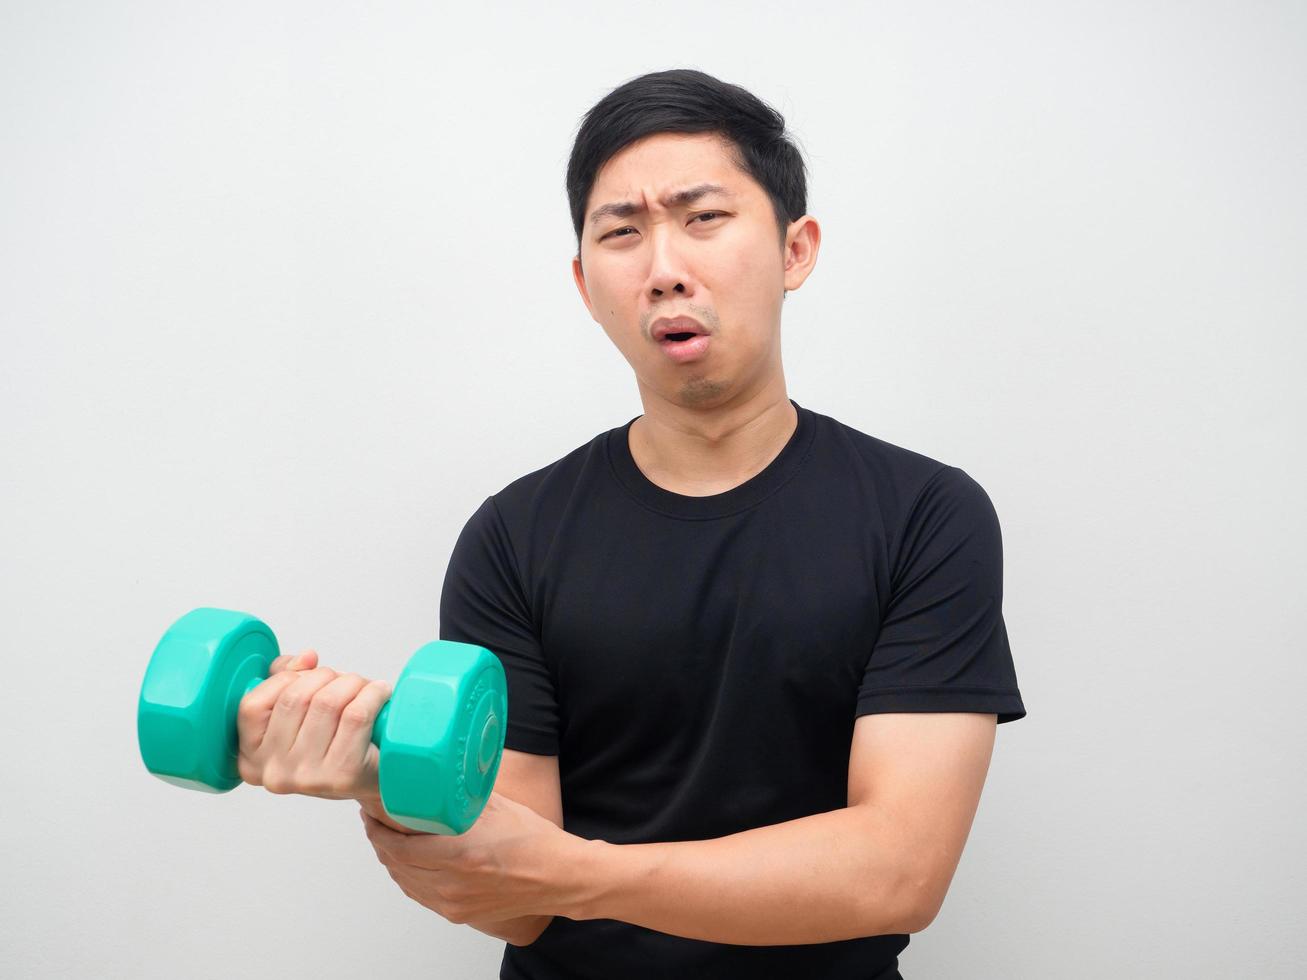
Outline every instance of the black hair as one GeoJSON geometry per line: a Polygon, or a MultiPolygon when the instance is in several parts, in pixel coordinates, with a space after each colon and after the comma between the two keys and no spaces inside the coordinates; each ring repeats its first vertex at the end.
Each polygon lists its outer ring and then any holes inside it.
{"type": "Polygon", "coordinates": [[[799,149],[786,134],[783,116],[744,88],[720,80],[701,71],[681,68],[649,73],[633,78],[611,91],[585,114],[579,127],[567,167],[566,186],[579,255],[588,198],[599,170],[606,162],[629,144],[656,133],[717,133],[725,142],[737,167],[758,182],[770,198],[783,245],[789,223],[806,214],[806,168],[799,149]]]}

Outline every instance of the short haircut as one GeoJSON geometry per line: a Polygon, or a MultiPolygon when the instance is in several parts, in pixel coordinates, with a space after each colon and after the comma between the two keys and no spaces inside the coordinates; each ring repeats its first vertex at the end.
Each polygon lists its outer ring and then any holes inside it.
{"type": "Polygon", "coordinates": [[[771,200],[782,247],[789,223],[807,213],[806,168],[800,151],[785,132],[784,116],[743,88],[694,69],[673,69],[640,75],[615,88],[585,114],[577,132],[567,168],[566,187],[579,255],[584,226],[586,205],[599,169],[622,149],[643,138],[660,133],[717,133],[723,139],[737,167],[760,184],[771,200]]]}

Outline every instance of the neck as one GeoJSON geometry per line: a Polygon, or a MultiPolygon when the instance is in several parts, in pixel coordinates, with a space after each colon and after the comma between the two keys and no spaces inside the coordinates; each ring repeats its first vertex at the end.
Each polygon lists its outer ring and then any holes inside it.
{"type": "Polygon", "coordinates": [[[797,428],[797,415],[781,381],[779,385],[765,389],[740,402],[708,408],[687,407],[655,397],[644,397],[646,412],[632,423],[629,432],[629,450],[638,468],[653,484],[673,492],[695,497],[727,492],[762,471],[782,450],[797,428]]]}

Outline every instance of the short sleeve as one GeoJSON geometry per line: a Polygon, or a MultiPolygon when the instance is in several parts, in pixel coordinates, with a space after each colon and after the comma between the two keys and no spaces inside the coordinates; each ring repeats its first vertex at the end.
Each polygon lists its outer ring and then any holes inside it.
{"type": "Polygon", "coordinates": [[[440,598],[440,638],[481,645],[496,654],[505,668],[508,706],[505,748],[543,755],[557,755],[559,748],[558,702],[553,678],[545,660],[519,574],[513,547],[492,496],[487,498],[462,529],[451,554],[440,598]]]}
{"type": "Polygon", "coordinates": [[[856,715],[893,712],[995,712],[998,724],[1023,718],[1026,713],[1018,685],[1002,612],[1003,557],[1000,527],[993,505],[983,488],[960,468],[948,466],[933,474],[918,494],[906,517],[891,575],[891,597],[858,691],[856,715]]]}

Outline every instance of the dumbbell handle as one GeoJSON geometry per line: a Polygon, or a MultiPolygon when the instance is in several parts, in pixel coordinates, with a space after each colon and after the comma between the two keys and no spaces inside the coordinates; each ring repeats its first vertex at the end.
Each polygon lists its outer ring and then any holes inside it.
{"type": "MultiPolygon", "coordinates": [[[[392,701],[388,700],[381,709],[374,723],[370,738],[371,743],[380,748],[382,734],[386,729],[392,701]]],[[[263,677],[256,677],[249,680],[244,690],[237,700],[237,705],[247,695],[267,679],[263,677]]],[[[228,717],[235,718],[234,713],[229,713],[228,717]]]]}

